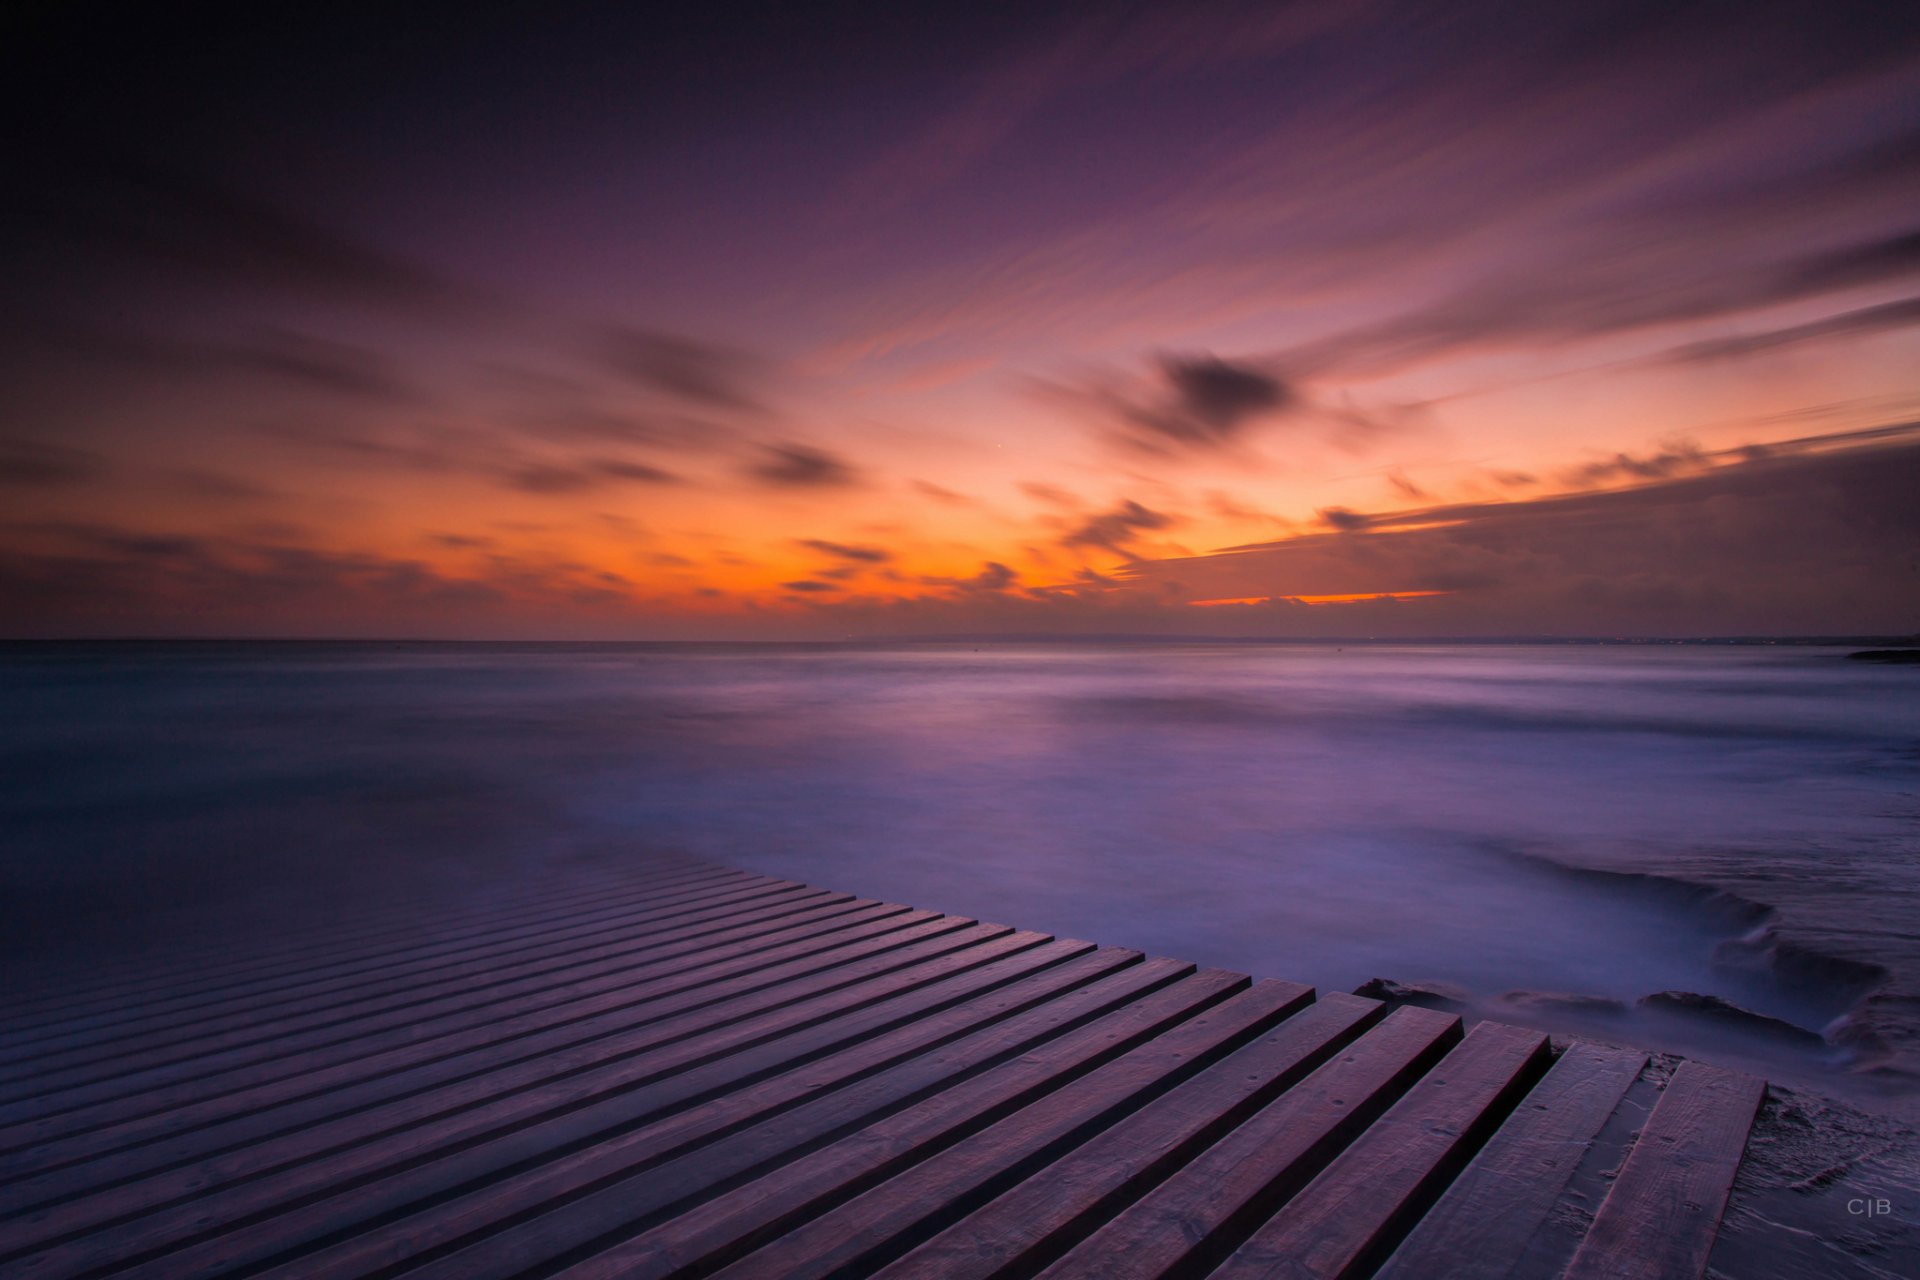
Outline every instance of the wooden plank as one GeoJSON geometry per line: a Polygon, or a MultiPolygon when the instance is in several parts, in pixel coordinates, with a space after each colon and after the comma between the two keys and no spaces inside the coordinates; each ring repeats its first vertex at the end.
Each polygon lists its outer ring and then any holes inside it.
{"type": "MultiPolygon", "coordinates": [[[[426,1202],[416,1213],[385,1218],[378,1228],[265,1273],[260,1280],[357,1276],[407,1263],[413,1280],[449,1275],[465,1280],[512,1274],[583,1242],[649,1219],[720,1184],[732,1184],[816,1149],[829,1140],[1144,998],[1193,972],[1190,963],[1140,960],[1137,953],[1104,949],[897,1028],[693,1109],[615,1136],[569,1159],[551,1162],[457,1197],[426,1202]]],[[[1212,997],[1197,984],[1187,983],[1180,996],[1189,1008],[1212,997]]]]}
{"type": "Polygon", "coordinates": [[[266,1024],[270,1017],[312,1015],[387,992],[406,992],[424,977],[440,979],[489,965],[510,965],[587,950],[608,936],[636,935],[669,919],[707,919],[723,912],[744,913],[770,902],[852,896],[775,881],[762,885],[720,890],[696,900],[651,905],[642,913],[622,912],[594,921],[550,929],[533,938],[506,938],[399,965],[376,965],[377,978],[361,973],[276,988],[265,994],[220,1002],[188,1011],[167,1009],[99,1034],[78,1031],[72,1039],[40,1040],[32,1056],[18,1059],[5,1077],[19,1077],[23,1071],[56,1071],[65,1077],[83,1077],[89,1063],[118,1064],[125,1054],[151,1054],[179,1045],[182,1058],[192,1054],[192,1046],[228,1030],[266,1024]]]}
{"type": "MultiPolygon", "coordinates": [[[[781,947],[724,957],[684,973],[627,969],[616,986],[598,983],[566,1002],[544,1001],[522,1016],[463,1020],[450,1031],[428,1038],[411,1028],[353,1042],[321,1053],[274,1061],[280,1075],[251,1086],[244,1072],[211,1098],[196,1102],[205,1082],[195,1081],[188,1089],[141,1095],[150,1109],[134,1120],[98,1127],[0,1159],[0,1174],[16,1183],[0,1202],[14,1201],[27,1177],[56,1169],[69,1170],[69,1187],[100,1179],[74,1166],[111,1158],[113,1175],[122,1178],[248,1142],[475,1074],[632,1032],[676,1014],[826,972],[841,964],[965,927],[968,921],[874,904],[873,914],[817,920],[781,947]],[[299,1070],[316,1062],[336,1065],[299,1070]]],[[[63,1194],[55,1184],[36,1183],[32,1189],[45,1199],[63,1194]]],[[[46,1122],[49,1126],[76,1118],[69,1114],[46,1122]]]]}
{"type": "Polygon", "coordinates": [[[256,1022],[251,1030],[244,1029],[163,1050],[135,1053],[131,1060],[145,1065],[117,1070],[84,1069],[55,1087],[0,1107],[0,1115],[13,1124],[24,1114],[43,1117],[128,1092],[257,1062],[269,1062],[282,1054],[339,1042],[379,1026],[404,1025],[463,1001],[473,1003],[475,990],[497,995],[560,988],[576,977],[601,970],[615,958],[638,964],[658,957],[688,941],[707,947],[715,934],[749,923],[780,921],[853,900],[836,895],[785,895],[773,906],[760,902],[733,904],[636,926],[631,934],[568,948],[565,953],[492,966],[477,965],[478,973],[447,976],[360,1000],[347,995],[306,1015],[256,1022]]]}
{"type": "Polygon", "coordinates": [[[592,957],[561,965],[503,970],[496,981],[469,983],[397,1009],[384,1009],[196,1060],[83,1086],[41,1099],[41,1110],[18,1103],[3,1112],[12,1122],[0,1128],[0,1150],[10,1150],[72,1127],[89,1128],[89,1120],[135,1116],[191,1097],[221,1095],[237,1085],[263,1083],[387,1045],[427,1042],[440,1033],[555,1007],[577,998],[633,986],[636,982],[697,972],[806,937],[820,936],[857,926],[862,920],[907,909],[853,899],[810,902],[768,918],[722,919],[653,934],[667,945],[622,942],[592,957]],[[16,1118],[25,1111],[35,1122],[22,1126],[16,1118]]]}
{"type": "Polygon", "coordinates": [[[238,962],[226,969],[152,979],[131,990],[118,991],[107,985],[79,992],[33,1022],[10,1021],[19,1044],[69,1036],[91,1027],[106,1029],[144,1018],[172,1016],[250,993],[342,975],[378,971],[389,966],[504,938],[535,937],[546,931],[575,925],[587,912],[636,912],[758,885],[793,885],[773,878],[736,872],[666,887],[649,883],[618,891],[581,895],[580,899],[547,911],[512,912],[504,908],[499,919],[442,931],[418,924],[408,938],[360,949],[345,946],[317,948],[308,958],[271,966],[238,962]]]}
{"type": "Polygon", "coordinates": [[[201,948],[187,955],[172,946],[162,955],[142,955],[116,966],[113,972],[91,971],[82,979],[42,984],[0,1010],[0,1023],[24,1031],[102,1009],[131,1010],[152,999],[171,999],[225,984],[307,972],[317,963],[399,953],[498,926],[501,921],[528,923],[567,916],[584,904],[653,895],[701,881],[744,880],[753,873],[709,865],[667,876],[638,866],[592,883],[567,883],[564,888],[515,896],[511,903],[441,909],[423,922],[418,902],[390,913],[403,922],[362,930],[332,921],[298,930],[299,940],[289,939],[269,951],[236,957],[230,943],[201,948]]]}
{"type": "MultiPolygon", "coordinates": [[[[565,1060],[507,1073],[508,1081],[466,1082],[429,1096],[436,1111],[423,1117],[418,1104],[364,1113],[345,1126],[324,1126],[316,1150],[288,1152],[320,1130],[282,1138],[34,1215],[37,1231],[78,1213],[93,1219],[59,1232],[63,1243],[37,1274],[83,1274],[111,1260],[148,1256],[205,1241],[209,1257],[228,1260],[247,1247],[266,1257],[300,1240],[333,1233],[391,1205],[389,1192],[353,1193],[389,1176],[412,1187],[405,1172],[434,1161],[432,1182],[441,1192],[478,1174],[481,1143],[518,1161],[585,1146],[614,1132],[805,1061],[1093,949],[1086,943],[1050,942],[1041,935],[976,926],[924,946],[937,949],[875,967],[872,976],[823,997],[782,1001],[726,1026],[569,1065],[565,1060]],[[750,1073],[729,1070],[724,1060],[763,1046],[750,1073]],[[225,1224],[237,1221],[260,1227],[231,1233],[225,1224]]],[[[167,1261],[151,1274],[195,1274],[212,1269],[205,1261],[167,1261]]]]}
{"type": "Polygon", "coordinates": [[[896,1278],[989,1276],[1011,1268],[1030,1275],[1062,1253],[1307,1074],[1387,1012],[1379,1002],[1333,993],[1040,1171],[874,1274],[896,1278]]]}
{"type": "MultiPolygon", "coordinates": [[[[751,1181],[723,1180],[698,1189],[693,1195],[661,1200],[651,1214],[608,1224],[598,1238],[547,1241],[541,1270],[570,1278],[663,1275],[699,1264],[723,1261],[807,1219],[820,1204],[831,1205],[1077,1079],[1173,1028],[1249,985],[1243,976],[1210,969],[1182,979],[1068,1034],[936,1092],[891,1115],[885,1127],[865,1126],[807,1151],[751,1181]]],[[[743,1146],[760,1161],[786,1142],[777,1127],[745,1132],[710,1153],[733,1158],[743,1146]]],[[[688,1174],[704,1178],[710,1152],[699,1152],[683,1164],[688,1174]]],[[[656,1171],[661,1176],[679,1172],[671,1164],[656,1171]]],[[[737,1158],[719,1168],[740,1168],[737,1158]]]]}
{"type": "Polygon", "coordinates": [[[546,930],[530,939],[500,939],[494,944],[466,944],[451,953],[429,955],[409,964],[375,965],[366,972],[277,986],[264,993],[204,1003],[189,1010],[168,1009],[101,1033],[43,1042],[33,1062],[9,1070],[8,1093],[18,1092],[21,1080],[69,1073],[82,1080],[90,1063],[116,1063],[129,1053],[146,1055],[177,1047],[176,1056],[190,1056],[193,1044],[227,1030],[268,1023],[269,1019],[317,1013],[378,995],[485,970],[489,965],[532,964],[548,957],[573,954],[614,938],[639,936],[668,924],[740,916],[771,903],[847,896],[775,882],[712,891],[696,899],[649,902],[640,910],[625,909],[602,920],[546,930]]]}
{"type": "Polygon", "coordinates": [[[1378,1272],[1378,1280],[1429,1280],[1440,1275],[1461,1280],[1503,1280],[1515,1274],[1536,1231],[1545,1221],[1582,1158],[1646,1063],[1645,1053],[1578,1042],[1569,1048],[1378,1272]]]}
{"type": "Polygon", "coordinates": [[[1318,1172],[1461,1037],[1458,1017],[1411,1006],[1392,1009],[1383,1021],[1058,1259],[1042,1273],[1053,1280],[1080,1280],[1093,1276],[1122,1280],[1201,1274],[1225,1257],[1239,1240],[1318,1172]]]}
{"type": "MultiPolygon", "coordinates": [[[[602,1078],[623,1079],[631,1060],[653,1061],[679,1046],[706,1046],[731,1028],[777,1026],[780,1012],[828,1007],[841,991],[886,993],[888,976],[940,962],[959,952],[986,946],[982,959],[993,958],[1011,930],[946,917],[911,927],[900,944],[838,966],[835,978],[806,989],[759,992],[645,1023],[627,1034],[504,1061],[488,1070],[425,1072],[425,1083],[383,1095],[377,1083],[343,1106],[338,1099],[316,1103],[320,1115],[309,1117],[296,1107],[287,1123],[270,1113],[255,1123],[245,1119],[223,1127],[221,1146],[176,1160],[163,1150],[158,1166],[149,1172],[142,1157],[71,1166],[13,1180],[7,1195],[24,1203],[59,1206],[48,1215],[49,1226],[87,1212],[90,1202],[117,1204],[137,1194],[152,1202],[168,1201],[185,1189],[208,1187],[210,1169],[227,1179],[248,1177],[316,1155],[346,1151],[368,1136],[416,1132],[437,1121],[453,1125],[470,1109],[566,1081],[570,1092],[602,1078]]],[[[1032,946],[1038,935],[1023,935],[1021,946],[1032,946]]]]}
{"type": "Polygon", "coordinates": [[[1249,1277],[1338,1277],[1352,1274],[1376,1251],[1388,1247],[1453,1174],[1453,1162],[1464,1161],[1510,1103],[1532,1085],[1548,1059],[1548,1040],[1540,1032],[1481,1022],[1464,1042],[1410,1088],[1406,1096],[1341,1154],[1311,1184],[1256,1231],[1215,1274],[1219,1280],[1245,1280],[1249,1277]]]}
{"type": "Polygon", "coordinates": [[[1749,1075],[1689,1061],[1682,1064],[1668,1083],[1565,1274],[1565,1280],[1634,1280],[1655,1275],[1665,1280],[1696,1280],[1705,1274],[1713,1241],[1758,1108],[1766,1092],[1764,1082],[1749,1075]]]}
{"type": "Polygon", "coordinates": [[[1312,1001],[1313,992],[1297,984],[1263,981],[1084,1076],[1065,1085],[943,1151],[934,1152],[835,1208],[818,1203],[808,1220],[714,1274],[732,1278],[771,1277],[794,1280],[838,1274],[844,1268],[861,1274],[912,1246],[964,1210],[1129,1115],[1312,1001]]]}

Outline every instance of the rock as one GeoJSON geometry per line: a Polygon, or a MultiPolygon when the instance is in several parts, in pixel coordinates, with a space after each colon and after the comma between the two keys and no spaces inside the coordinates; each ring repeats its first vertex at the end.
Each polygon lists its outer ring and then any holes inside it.
{"type": "Polygon", "coordinates": [[[1892,664],[1920,664],[1920,648],[1900,648],[1857,651],[1847,655],[1849,660],[1892,664]]]}
{"type": "Polygon", "coordinates": [[[1751,1011],[1716,996],[1680,991],[1665,991],[1642,997],[1638,1003],[1642,1009],[1698,1018],[1803,1047],[1825,1047],[1827,1042],[1821,1035],[1783,1020],[1751,1011]]]}
{"type": "Polygon", "coordinates": [[[1465,1010],[1472,1002],[1472,996],[1463,989],[1435,980],[1424,980],[1414,983],[1402,983],[1389,979],[1375,977],[1355,988],[1354,994],[1391,1003],[1411,1004],[1451,1012],[1465,1010]]]}
{"type": "Polygon", "coordinates": [[[1606,997],[1572,993],[1517,990],[1507,992],[1498,997],[1499,1002],[1512,1008],[1532,1013],[1615,1017],[1626,1014],[1629,1010],[1624,1002],[1606,997]]]}

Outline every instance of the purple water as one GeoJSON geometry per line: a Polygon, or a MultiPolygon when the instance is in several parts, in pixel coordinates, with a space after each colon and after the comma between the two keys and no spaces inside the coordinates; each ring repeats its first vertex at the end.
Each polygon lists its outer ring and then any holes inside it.
{"type": "Polygon", "coordinates": [[[873,896],[1345,990],[1377,976],[1446,989],[1474,1012],[1720,1058],[1866,1095],[1911,1102],[1920,1039],[1920,670],[1846,662],[1840,649],[1754,646],[1380,646],[1120,644],[791,647],[320,645],[21,646],[0,650],[0,918],[6,954],[29,983],[61,981],[128,956],[230,938],[238,948],[312,917],[492,895],[659,847],[873,896]],[[1663,990],[1709,995],[1816,1035],[1751,1020],[1646,1011],[1636,1001],[1663,990]],[[1541,994],[1607,998],[1622,1007],[1576,1006],[1541,994]]]}

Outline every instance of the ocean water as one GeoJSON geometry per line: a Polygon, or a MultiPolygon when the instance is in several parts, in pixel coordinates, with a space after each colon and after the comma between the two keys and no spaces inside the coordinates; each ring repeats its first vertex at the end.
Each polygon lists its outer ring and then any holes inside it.
{"type": "Polygon", "coordinates": [[[175,948],[254,947],[314,919],[505,897],[649,850],[673,849],[838,889],[1343,990],[1379,978],[1421,986],[1472,1013],[1706,1056],[1910,1108],[1920,1087],[1920,670],[1845,661],[1844,650],[1785,646],[1339,646],[1170,644],[805,646],[231,644],[11,646],[0,650],[0,953],[26,990],[175,948]]]}

